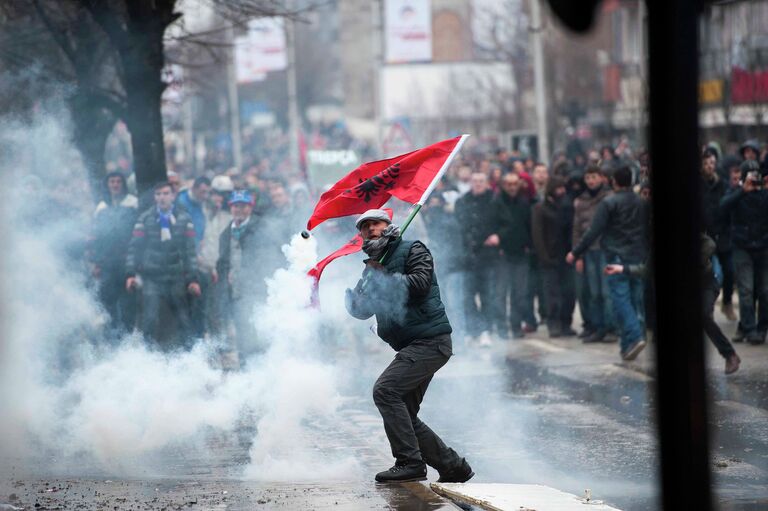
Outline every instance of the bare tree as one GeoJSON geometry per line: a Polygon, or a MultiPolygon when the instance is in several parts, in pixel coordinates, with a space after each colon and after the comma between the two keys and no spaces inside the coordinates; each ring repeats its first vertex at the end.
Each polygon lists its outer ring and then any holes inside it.
{"type": "MultiPolygon", "coordinates": [[[[117,117],[124,120],[131,134],[133,160],[138,191],[142,194],[167,176],[163,139],[161,100],[166,84],[161,77],[166,61],[167,29],[182,18],[181,0],[32,0],[33,11],[25,0],[10,0],[3,4],[3,13],[35,18],[29,22],[42,28],[40,45],[56,43],[68,65],[49,62],[44,71],[48,76],[65,77],[74,88],[70,103],[75,128],[74,139],[88,165],[91,182],[103,175],[105,142],[117,117]]],[[[269,0],[200,0],[208,3],[230,25],[220,28],[225,31],[232,24],[243,25],[251,18],[261,16],[293,16],[297,12],[285,8],[282,1],[269,0]]],[[[182,30],[177,42],[202,47],[216,46],[217,42],[206,40],[211,34],[194,34],[182,30]]]]}
{"type": "MultiPolygon", "coordinates": [[[[0,43],[4,50],[0,56],[5,68],[14,71],[23,80],[46,84],[41,88],[27,89],[28,84],[18,84],[16,89],[29,92],[22,108],[30,108],[49,95],[60,96],[68,103],[73,126],[72,140],[82,155],[94,199],[98,198],[104,171],[104,147],[108,136],[118,118],[124,116],[124,107],[115,71],[115,64],[111,49],[99,32],[98,27],[91,23],[86,12],[73,5],[62,3],[44,7],[39,0],[30,2],[5,2],[3,6],[6,22],[0,43]],[[51,51],[53,46],[60,51],[51,51]]],[[[20,94],[14,94],[14,101],[18,100],[20,94]]]]}

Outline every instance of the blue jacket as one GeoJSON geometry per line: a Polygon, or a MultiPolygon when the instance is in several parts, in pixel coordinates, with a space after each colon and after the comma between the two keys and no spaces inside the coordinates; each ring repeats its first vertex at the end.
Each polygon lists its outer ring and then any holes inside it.
{"type": "Polygon", "coordinates": [[[195,234],[195,246],[198,247],[203,238],[206,224],[205,215],[202,204],[199,204],[191,199],[189,190],[182,190],[176,200],[177,204],[183,208],[189,215],[194,226],[195,234]]]}

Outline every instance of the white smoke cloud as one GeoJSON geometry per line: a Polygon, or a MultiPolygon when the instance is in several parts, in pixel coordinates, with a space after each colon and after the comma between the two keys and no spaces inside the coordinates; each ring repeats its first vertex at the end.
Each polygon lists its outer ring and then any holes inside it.
{"type": "MultiPolygon", "coordinates": [[[[309,308],[311,283],[305,272],[317,259],[315,240],[296,236],[284,249],[288,264],[268,281],[268,301],[253,312],[260,338],[266,339],[267,351],[251,359],[244,371],[228,372],[219,368],[217,342],[200,342],[189,352],[167,354],[149,349],[139,334],[128,336],[115,347],[104,342],[101,333],[106,318],[87,283],[81,257],[70,257],[73,243],[86,231],[81,218],[46,218],[46,203],[41,203],[43,224],[17,199],[29,199],[20,191],[5,203],[3,237],[6,243],[2,264],[4,334],[0,346],[0,458],[2,467],[46,462],[54,471],[56,462],[68,470],[96,470],[123,475],[151,472],[158,453],[181,446],[204,456],[216,448],[211,441],[253,431],[249,462],[240,475],[248,479],[275,480],[331,478],[355,479],[361,474],[358,465],[347,455],[330,456],[316,447],[314,423],[334,424],[341,401],[336,367],[321,361],[319,311],[309,308]]],[[[65,128],[50,120],[18,131],[31,138],[54,133],[62,141],[65,128]]],[[[58,158],[56,149],[40,156],[58,158]]],[[[47,175],[40,176],[46,187],[51,183],[47,175]]],[[[89,200],[84,197],[70,197],[73,202],[89,200]]],[[[21,190],[9,181],[8,190],[21,190]]]]}

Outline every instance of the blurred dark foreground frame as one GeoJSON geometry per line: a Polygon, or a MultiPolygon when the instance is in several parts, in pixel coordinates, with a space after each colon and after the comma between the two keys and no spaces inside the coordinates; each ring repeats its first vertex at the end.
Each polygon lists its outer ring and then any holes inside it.
{"type": "MultiPolygon", "coordinates": [[[[656,394],[662,507],[667,510],[686,509],[705,511],[712,509],[709,462],[709,452],[702,312],[699,213],[700,208],[698,134],[698,20],[704,0],[646,0],[649,84],[649,118],[648,137],[652,168],[653,252],[651,264],[655,274],[657,326],[654,333],[657,375],[656,394]]],[[[548,0],[555,14],[572,30],[583,32],[591,27],[600,0],[548,0]]]]}

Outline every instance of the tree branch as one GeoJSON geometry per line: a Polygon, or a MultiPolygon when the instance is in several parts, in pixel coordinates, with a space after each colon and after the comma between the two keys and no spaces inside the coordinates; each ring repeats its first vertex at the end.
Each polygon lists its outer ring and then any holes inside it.
{"type": "Polygon", "coordinates": [[[45,11],[39,0],[33,0],[33,4],[38,15],[50,34],[70,61],[73,67],[76,67],[76,56],[75,51],[64,30],[56,27],[45,11]]]}

